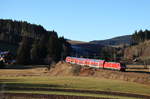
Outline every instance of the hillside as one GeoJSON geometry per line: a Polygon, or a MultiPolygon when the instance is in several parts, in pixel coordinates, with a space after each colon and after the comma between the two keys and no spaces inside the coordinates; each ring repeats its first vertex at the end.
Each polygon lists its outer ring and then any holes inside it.
{"type": "Polygon", "coordinates": [[[27,22],[21,21],[10,20],[6,20],[0,19],[0,52],[3,51],[9,51],[14,54],[15,54],[16,63],[21,64],[28,64],[26,63],[33,64],[48,64],[52,61],[58,61],[62,58],[63,58],[69,54],[71,49],[70,44],[62,37],[58,37],[57,32],[44,29],[43,26],[34,24],[31,24],[27,22]]]}
{"type": "Polygon", "coordinates": [[[57,33],[53,31],[48,31],[41,26],[42,25],[31,24],[25,21],[20,21],[10,20],[6,20],[0,19],[0,41],[9,42],[7,43],[17,44],[21,41],[22,37],[27,37],[33,39],[40,39],[42,35],[46,34],[47,33],[52,34],[52,33],[56,35],[57,35],[57,33]]]}
{"type": "Polygon", "coordinates": [[[39,25],[32,24],[25,22],[21,21],[5,20],[1,19],[0,22],[0,40],[3,41],[14,44],[18,44],[18,42],[20,42],[22,37],[25,36],[31,38],[37,38],[39,37],[47,31],[41,26],[37,26],[39,25]]]}
{"type": "Polygon", "coordinates": [[[150,40],[148,41],[146,41],[142,43],[140,43],[137,45],[131,46],[125,49],[124,54],[124,58],[128,60],[132,60],[136,59],[138,61],[146,61],[149,65],[150,61],[149,62],[150,58],[150,51],[149,53],[150,49],[150,40]]]}
{"type": "Polygon", "coordinates": [[[76,43],[72,44],[71,42],[72,46],[72,50],[73,48],[72,53],[72,55],[75,56],[79,57],[82,56],[87,57],[91,57],[98,56],[99,55],[101,50],[103,46],[102,46],[98,44],[84,43],[76,43]]]}
{"type": "Polygon", "coordinates": [[[123,36],[115,37],[114,38],[103,40],[98,40],[90,41],[90,43],[95,44],[105,45],[106,46],[119,45],[125,44],[129,45],[133,42],[132,41],[131,35],[127,35],[123,36]]]}
{"type": "Polygon", "coordinates": [[[95,40],[88,42],[78,41],[72,40],[68,40],[69,43],[72,44],[73,51],[73,55],[76,56],[92,57],[93,59],[93,57],[96,58],[112,57],[114,52],[116,53],[116,56],[121,57],[122,57],[122,53],[123,54],[121,49],[118,48],[123,48],[125,43],[125,45],[129,45],[133,42],[132,41],[131,35],[124,35],[126,36],[121,36],[110,39],[104,40],[95,40]],[[117,54],[118,53],[120,54],[117,54]]]}
{"type": "Polygon", "coordinates": [[[17,50],[18,46],[21,41],[23,37],[25,37],[29,38],[33,40],[37,39],[37,40],[41,38],[42,36],[43,35],[47,33],[57,35],[57,33],[53,31],[48,31],[44,29],[41,25],[31,24],[27,22],[23,21],[8,20],[0,19],[0,48],[1,48],[0,50],[8,50],[13,51],[13,52],[17,50]]]}

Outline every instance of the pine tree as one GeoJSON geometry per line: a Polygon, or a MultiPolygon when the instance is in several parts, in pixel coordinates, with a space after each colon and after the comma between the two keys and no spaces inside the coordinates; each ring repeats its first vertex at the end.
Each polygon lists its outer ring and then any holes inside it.
{"type": "Polygon", "coordinates": [[[61,43],[60,43],[58,38],[57,35],[53,34],[51,34],[49,38],[48,45],[48,56],[50,59],[50,61],[55,61],[56,62],[60,60],[61,54],[61,43]]]}
{"type": "Polygon", "coordinates": [[[17,54],[16,60],[17,64],[27,65],[31,63],[30,55],[31,45],[32,43],[30,39],[26,37],[25,36],[22,40],[22,41],[18,49],[17,54]]]}
{"type": "Polygon", "coordinates": [[[72,50],[71,46],[64,37],[60,37],[59,40],[61,44],[61,60],[63,60],[68,56],[69,56],[72,50]]]}
{"type": "Polygon", "coordinates": [[[32,46],[31,53],[31,60],[33,64],[39,64],[40,63],[39,50],[39,45],[37,40],[35,40],[32,46]]]}
{"type": "Polygon", "coordinates": [[[48,34],[46,33],[47,34],[43,34],[39,42],[39,46],[38,44],[39,50],[39,57],[42,59],[46,58],[47,54],[47,48],[48,38],[48,34]]]}

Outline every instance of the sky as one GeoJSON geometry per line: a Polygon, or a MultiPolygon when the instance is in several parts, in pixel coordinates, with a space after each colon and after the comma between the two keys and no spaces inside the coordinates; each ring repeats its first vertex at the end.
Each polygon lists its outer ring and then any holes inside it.
{"type": "Polygon", "coordinates": [[[21,21],[26,21],[33,24],[38,24],[42,25],[45,29],[50,30],[55,30],[58,34],[60,36],[64,36],[64,37],[69,39],[83,41],[102,40],[124,35],[129,35],[133,33],[137,30],[144,29],[142,30],[149,29],[150,31],[150,8],[149,3],[150,5],[150,0],[0,0],[1,4],[0,9],[0,18],[3,19],[11,19],[21,21]]]}

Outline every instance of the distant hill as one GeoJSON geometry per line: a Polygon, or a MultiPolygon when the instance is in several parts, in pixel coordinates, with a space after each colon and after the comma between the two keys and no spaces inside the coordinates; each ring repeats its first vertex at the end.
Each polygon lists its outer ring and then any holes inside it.
{"type": "Polygon", "coordinates": [[[119,45],[125,44],[129,45],[133,42],[132,41],[131,35],[127,35],[123,36],[115,37],[114,38],[103,40],[98,40],[90,41],[91,44],[98,44],[106,46],[110,46],[119,45]]]}
{"type": "MultiPolygon", "coordinates": [[[[114,50],[118,51],[120,51],[116,49],[114,48],[122,47],[124,44],[129,45],[133,42],[132,41],[131,35],[124,35],[126,36],[121,36],[110,39],[104,40],[95,40],[90,42],[76,41],[72,40],[68,40],[68,41],[72,46],[73,50],[73,54],[71,55],[78,56],[84,56],[91,57],[100,56],[101,58],[105,56],[106,52],[107,54],[109,53],[110,55],[115,52],[111,52],[113,51],[111,50],[115,51],[114,50]]],[[[121,51],[119,52],[120,54],[120,56],[122,52],[121,51]]]]}
{"type": "Polygon", "coordinates": [[[70,39],[66,40],[71,44],[73,45],[78,44],[85,44],[89,42],[87,42],[74,40],[68,40],[70,39]]]}
{"type": "Polygon", "coordinates": [[[67,40],[71,45],[73,49],[72,52],[72,56],[81,57],[79,56],[90,57],[95,56],[101,53],[100,52],[100,51],[103,46],[102,46],[99,44],[93,44],[89,42],[80,41],[72,40],[67,40]]]}

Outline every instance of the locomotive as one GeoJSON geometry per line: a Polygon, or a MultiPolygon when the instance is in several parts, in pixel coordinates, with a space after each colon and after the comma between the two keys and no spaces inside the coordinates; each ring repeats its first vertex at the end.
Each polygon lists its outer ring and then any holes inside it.
{"type": "Polygon", "coordinates": [[[122,63],[116,62],[108,62],[104,60],[96,59],[90,59],[84,58],[70,57],[66,57],[66,62],[68,63],[75,64],[83,66],[88,66],[88,67],[100,69],[100,68],[105,69],[110,69],[114,70],[125,71],[126,69],[126,65],[122,63]]]}

